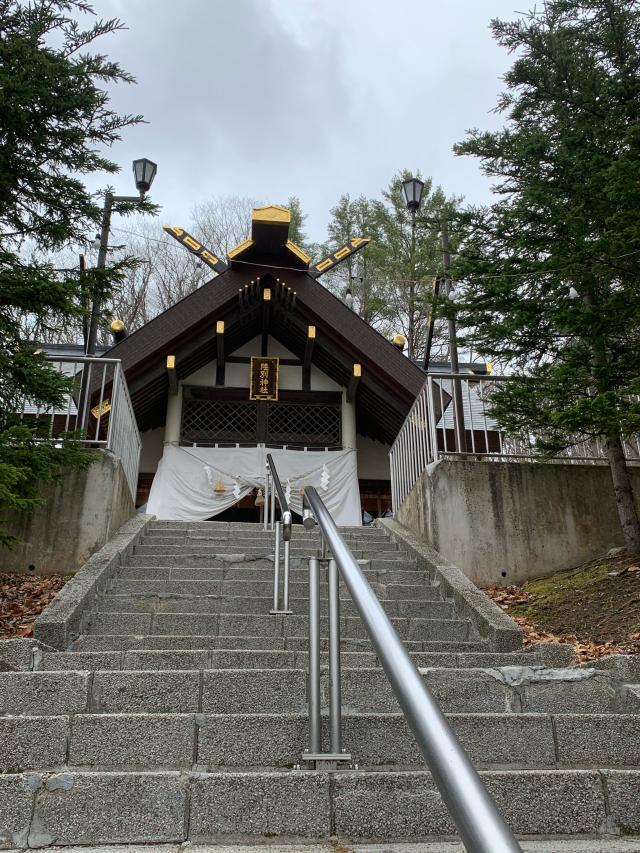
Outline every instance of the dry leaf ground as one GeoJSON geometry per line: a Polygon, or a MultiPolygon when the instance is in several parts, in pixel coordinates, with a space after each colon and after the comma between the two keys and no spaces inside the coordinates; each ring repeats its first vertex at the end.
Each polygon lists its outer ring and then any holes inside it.
{"type": "Polygon", "coordinates": [[[31,637],[33,633],[33,621],[50,602],[72,575],[53,575],[41,576],[18,573],[0,573],[0,639],[8,639],[18,637],[31,637]]]}
{"type": "Polygon", "coordinates": [[[521,586],[497,587],[485,589],[486,594],[519,623],[523,629],[525,646],[545,642],[568,642],[574,646],[578,661],[585,662],[610,654],[629,654],[640,653],[640,560],[622,554],[594,561],[579,567],[526,583],[521,586]]]}

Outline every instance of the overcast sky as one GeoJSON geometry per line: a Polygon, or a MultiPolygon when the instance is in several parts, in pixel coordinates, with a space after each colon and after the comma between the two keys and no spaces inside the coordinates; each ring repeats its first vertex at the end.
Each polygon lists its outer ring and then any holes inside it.
{"type": "Polygon", "coordinates": [[[447,194],[461,194],[474,203],[489,200],[489,185],[473,159],[454,157],[452,147],[470,127],[495,128],[504,122],[492,112],[511,58],[493,42],[489,28],[491,17],[514,19],[515,0],[195,0],[94,0],[94,8],[101,17],[120,16],[129,29],[97,42],[98,47],[136,76],[137,86],[118,86],[112,100],[117,111],[142,112],[149,123],[130,130],[111,155],[124,168],[118,177],[91,180],[92,189],[113,182],[118,193],[129,193],[133,190],[129,161],[145,155],[159,164],[151,197],[163,207],[159,223],[186,225],[193,204],[217,196],[242,195],[278,204],[297,194],[307,215],[307,237],[323,241],[330,210],[341,194],[377,196],[399,168],[419,169],[444,187],[447,194]]]}

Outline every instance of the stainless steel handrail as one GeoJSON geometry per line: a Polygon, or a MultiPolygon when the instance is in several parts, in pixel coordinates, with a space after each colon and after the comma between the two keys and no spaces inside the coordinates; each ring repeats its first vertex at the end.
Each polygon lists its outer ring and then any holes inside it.
{"type": "Polygon", "coordinates": [[[268,466],[278,499],[281,511],[283,530],[283,539],[285,542],[290,540],[291,534],[292,517],[289,507],[272,455],[269,452],[266,457],[268,466]]]}
{"type": "Polygon", "coordinates": [[[265,530],[269,527],[269,514],[270,516],[270,526],[275,532],[274,557],[274,578],[273,607],[270,612],[272,615],[283,614],[290,614],[289,605],[290,546],[292,528],[292,515],[272,456],[269,452],[266,456],[265,489],[265,530]],[[280,540],[281,532],[284,545],[284,563],[282,601],[282,608],[280,608],[280,540]],[[281,521],[275,522],[275,498],[277,494],[281,515],[281,521]],[[269,490],[270,480],[272,489],[269,490]]]}
{"type": "MultiPolygon", "coordinates": [[[[369,584],[362,570],[340,533],[330,514],[314,487],[306,487],[303,500],[311,509],[348,589],[406,719],[412,730],[430,771],[465,846],[470,853],[523,853],[521,848],[467,756],[396,632],[389,618],[369,584]]],[[[310,732],[318,728],[318,722],[310,720],[310,732]]],[[[315,710],[310,706],[310,716],[315,710]]]]}

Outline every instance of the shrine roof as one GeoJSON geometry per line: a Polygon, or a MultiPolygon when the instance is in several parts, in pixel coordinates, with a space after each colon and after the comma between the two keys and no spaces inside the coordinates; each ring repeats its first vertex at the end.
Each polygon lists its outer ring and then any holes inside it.
{"type": "Polygon", "coordinates": [[[178,379],[183,379],[217,357],[216,321],[225,321],[224,342],[225,353],[230,354],[261,333],[273,336],[301,360],[304,356],[309,324],[317,327],[312,363],[341,385],[348,387],[355,362],[363,367],[355,399],[358,432],[388,443],[394,439],[424,381],[423,372],[386,339],[322,285],[311,271],[243,262],[238,263],[212,279],[110,349],[107,356],[122,360],[138,425],[143,430],[164,424],[169,385],[166,366],[166,356],[174,354],[178,379]],[[268,313],[264,308],[264,289],[273,294],[268,313]]]}

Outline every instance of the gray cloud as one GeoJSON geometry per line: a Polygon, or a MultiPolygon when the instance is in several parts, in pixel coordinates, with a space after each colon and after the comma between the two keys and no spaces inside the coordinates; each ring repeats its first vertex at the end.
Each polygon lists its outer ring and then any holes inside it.
{"type": "MultiPolygon", "coordinates": [[[[130,29],[102,42],[100,48],[137,76],[138,86],[116,88],[112,102],[119,111],[143,112],[149,124],[130,130],[111,154],[123,167],[123,174],[114,180],[119,191],[130,192],[129,162],[136,156],[149,156],[160,164],[152,195],[163,207],[163,220],[185,224],[193,204],[216,195],[238,194],[276,202],[298,194],[308,216],[309,237],[322,240],[330,210],[341,193],[376,195],[399,168],[421,169],[449,192],[464,195],[473,202],[489,199],[488,185],[475,163],[452,156],[451,148],[471,126],[496,127],[502,120],[491,114],[510,58],[493,43],[488,28],[490,17],[514,17],[512,0],[449,0],[444,4],[426,0],[274,0],[94,0],[99,16],[120,16],[130,29]]],[[[91,187],[101,187],[108,181],[94,178],[91,187]]]]}

